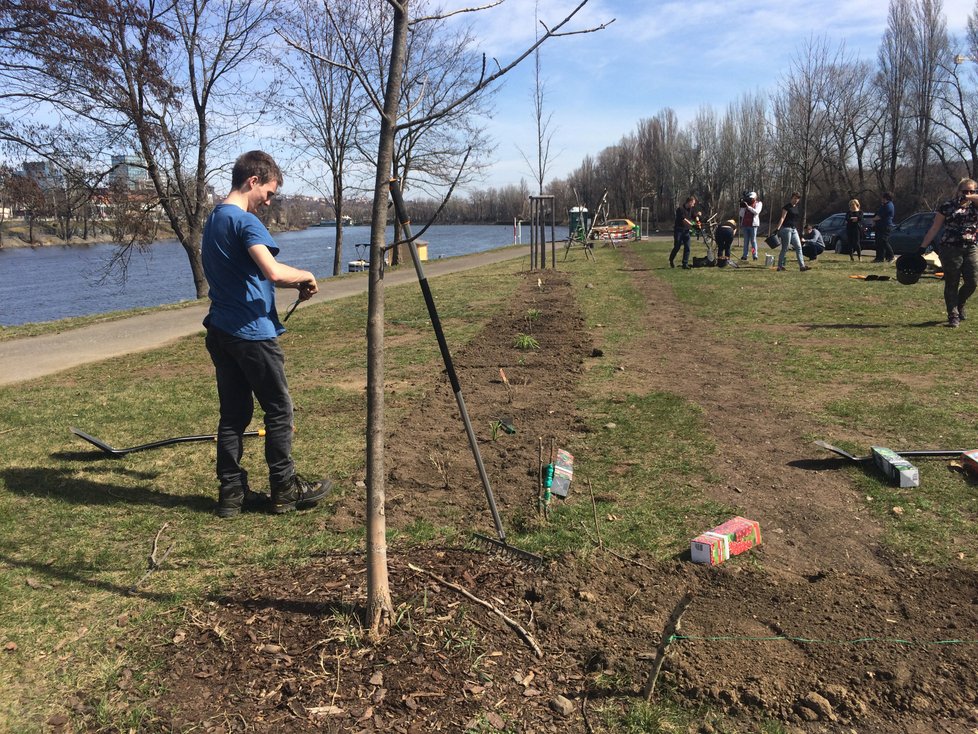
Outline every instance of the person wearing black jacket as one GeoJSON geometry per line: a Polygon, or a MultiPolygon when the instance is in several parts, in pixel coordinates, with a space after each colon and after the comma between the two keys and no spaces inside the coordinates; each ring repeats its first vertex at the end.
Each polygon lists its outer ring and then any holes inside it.
{"type": "Polygon", "coordinates": [[[919,251],[921,255],[927,250],[943,227],[942,237],[936,248],[943,268],[944,298],[948,316],[948,326],[955,329],[966,318],[965,304],[978,288],[978,184],[974,179],[967,178],[960,180],[956,196],[942,203],[936,210],[932,224],[922,241],[919,251]]]}
{"type": "Polygon", "coordinates": [[[690,269],[690,231],[696,217],[693,208],[698,200],[691,194],[686,200],[684,204],[676,209],[674,228],[674,246],[669,257],[670,267],[675,267],[674,261],[679,249],[683,248],[682,269],[690,269]]]}
{"type": "Polygon", "coordinates": [[[861,256],[862,214],[860,202],[855,198],[849,201],[848,210],[846,217],[846,236],[850,249],[850,260],[854,260],[857,256],[861,262],[861,256]]]}
{"type": "Polygon", "coordinates": [[[793,191],[789,201],[782,207],[781,216],[775,230],[781,243],[777,267],[777,271],[784,271],[786,258],[789,247],[794,246],[800,271],[804,272],[810,269],[805,263],[798,231],[800,216],[798,205],[801,200],[801,194],[793,191]]]}

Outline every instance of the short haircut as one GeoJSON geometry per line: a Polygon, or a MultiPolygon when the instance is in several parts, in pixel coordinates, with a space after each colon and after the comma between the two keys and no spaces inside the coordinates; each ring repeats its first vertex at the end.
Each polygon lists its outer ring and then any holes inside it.
{"type": "Polygon", "coordinates": [[[280,187],[284,180],[280,169],[272,157],[263,151],[259,150],[254,150],[243,154],[235,161],[232,171],[232,190],[239,190],[250,177],[257,176],[260,184],[265,184],[274,179],[280,187]]]}
{"type": "Polygon", "coordinates": [[[698,201],[696,196],[691,194],[687,197],[685,201],[686,203],[698,201]]]}
{"type": "Polygon", "coordinates": [[[962,188],[963,186],[967,186],[973,189],[978,188],[978,183],[974,179],[968,178],[962,178],[958,183],[958,189],[962,188]]]}
{"type": "Polygon", "coordinates": [[[884,191],[886,192],[883,192],[882,197],[884,200],[891,201],[893,200],[893,196],[892,192],[888,191],[884,191]]]}
{"type": "Polygon", "coordinates": [[[850,210],[854,211],[860,209],[860,202],[854,198],[850,200],[848,205],[850,210]]]}
{"type": "Polygon", "coordinates": [[[801,194],[797,191],[793,191],[791,194],[790,198],[802,198],[801,194]]]}

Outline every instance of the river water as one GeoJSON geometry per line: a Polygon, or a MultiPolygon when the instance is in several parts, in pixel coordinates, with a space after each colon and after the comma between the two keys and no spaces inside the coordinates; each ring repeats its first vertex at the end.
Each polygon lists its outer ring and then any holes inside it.
{"type": "MultiPolygon", "coordinates": [[[[174,239],[155,243],[144,253],[135,252],[129,262],[124,282],[116,275],[105,276],[105,270],[117,248],[112,244],[60,246],[0,249],[0,327],[175,303],[196,298],[186,254],[174,239]]],[[[421,238],[428,243],[428,259],[475,253],[512,244],[514,240],[514,227],[505,225],[432,225],[421,238]]],[[[287,264],[312,271],[320,279],[330,277],[336,233],[332,227],[314,227],[305,230],[278,234],[274,237],[281,249],[278,259],[287,264]]],[[[369,226],[357,226],[344,228],[344,263],[358,258],[357,244],[369,242],[369,226]]],[[[392,241],[394,231],[389,227],[388,242],[392,241]]],[[[528,228],[522,233],[529,238],[528,228]]]]}

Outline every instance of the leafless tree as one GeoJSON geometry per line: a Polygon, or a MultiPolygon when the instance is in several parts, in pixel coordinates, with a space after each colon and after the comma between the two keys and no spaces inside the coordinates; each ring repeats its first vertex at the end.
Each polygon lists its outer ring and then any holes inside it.
{"type": "MultiPolygon", "coordinates": [[[[332,207],[335,219],[335,243],[332,267],[333,276],[342,273],[346,192],[350,188],[349,173],[358,164],[358,140],[363,131],[372,108],[350,69],[336,66],[324,60],[342,57],[343,51],[336,31],[321,12],[322,6],[320,0],[302,0],[290,14],[283,33],[297,52],[276,60],[289,81],[288,90],[291,100],[280,116],[290,128],[300,149],[297,156],[305,165],[313,167],[313,175],[305,177],[306,182],[322,193],[332,207]],[[322,167],[327,171],[325,182],[320,176],[322,167]]],[[[367,0],[350,0],[335,9],[334,20],[346,38],[351,53],[359,58],[365,53],[367,40],[376,36],[376,29],[368,37],[358,31],[364,18],[377,17],[372,4],[367,0]]]]}
{"type": "Polygon", "coordinates": [[[939,90],[947,83],[948,65],[951,53],[943,10],[943,0],[915,0],[911,7],[912,21],[909,29],[911,42],[911,73],[909,86],[910,120],[908,141],[911,172],[910,191],[911,205],[915,208],[923,204],[933,139],[933,128],[939,90]]]}
{"type": "Polygon", "coordinates": [[[677,115],[671,108],[664,108],[652,118],[640,122],[638,130],[639,148],[648,188],[643,193],[651,193],[653,198],[652,217],[654,229],[658,215],[671,216],[671,210],[677,206],[677,199],[686,195],[679,190],[681,186],[676,165],[676,157],[680,127],[677,115]]]}
{"type": "Polygon", "coordinates": [[[11,198],[10,183],[13,172],[8,165],[0,163],[0,248],[3,248],[3,225],[11,204],[11,198]]]}
{"type": "Polygon", "coordinates": [[[85,125],[118,150],[137,152],[145,162],[147,172],[168,223],[187,255],[198,298],[206,296],[207,289],[200,258],[200,244],[204,220],[212,202],[207,188],[214,171],[214,154],[228,155],[237,144],[241,132],[264,113],[267,100],[250,78],[261,68],[252,64],[262,56],[271,27],[275,0],[76,0],[70,4],[51,2],[42,7],[51,16],[42,39],[27,33],[14,41],[26,64],[16,75],[22,87],[18,92],[23,103],[42,102],[53,107],[76,125],[85,125]],[[44,100],[38,99],[38,90],[44,90],[44,100]]]}
{"type": "Polygon", "coordinates": [[[869,162],[867,158],[871,141],[877,132],[881,115],[881,102],[872,88],[872,78],[869,64],[847,58],[844,51],[833,67],[826,90],[826,109],[829,132],[826,154],[827,173],[831,199],[860,197],[869,187],[869,162]]]}
{"type": "Polygon", "coordinates": [[[28,243],[34,244],[35,240],[35,226],[37,219],[45,210],[46,201],[44,193],[36,181],[26,176],[19,174],[14,174],[10,177],[7,187],[9,202],[14,210],[22,210],[28,225],[28,243]]]}
{"type": "Polygon", "coordinates": [[[739,192],[746,190],[754,190],[759,193],[762,200],[765,195],[769,149],[767,138],[767,107],[760,95],[746,94],[733,104],[728,113],[731,117],[736,130],[735,173],[735,189],[739,192]]]}
{"type": "Polygon", "coordinates": [[[969,177],[974,178],[978,173],[978,125],[973,119],[974,111],[978,105],[978,18],[978,1],[968,19],[967,30],[963,40],[966,51],[945,62],[947,75],[945,83],[939,88],[938,95],[939,110],[934,122],[939,131],[939,139],[935,140],[934,149],[948,177],[953,180],[956,176],[960,165],[964,164],[969,177]]]}
{"type": "Polygon", "coordinates": [[[721,119],[712,107],[701,107],[688,127],[690,143],[696,154],[690,153],[690,160],[696,161],[691,188],[698,193],[703,212],[708,215],[722,211],[725,205],[729,205],[736,174],[736,128],[731,110],[721,119]]]}
{"type": "MultiPolygon", "coordinates": [[[[369,80],[369,68],[344,45],[344,59],[335,63],[353,70],[381,118],[375,162],[368,285],[367,366],[367,514],[368,602],[371,634],[376,637],[386,631],[393,609],[388,578],[385,511],[384,430],[385,407],[384,392],[384,289],[383,270],[390,176],[393,169],[396,138],[401,131],[430,124],[434,120],[443,119],[481,94],[549,39],[571,33],[563,29],[589,1],[583,0],[562,20],[552,27],[547,27],[538,40],[513,60],[491,72],[484,60],[477,77],[468,84],[451,90],[427,113],[407,115],[402,107],[405,73],[408,61],[409,35],[413,27],[439,21],[453,14],[476,12],[487,8],[468,7],[449,13],[434,12],[426,17],[417,14],[418,3],[408,0],[385,0],[393,15],[390,34],[390,53],[383,87],[374,87],[369,80]]],[[[326,12],[332,15],[332,3],[326,0],[326,12]]]]}
{"type": "Polygon", "coordinates": [[[811,37],[795,56],[781,82],[779,92],[774,98],[773,113],[775,151],[790,180],[785,182],[785,187],[797,188],[802,195],[802,224],[807,220],[808,197],[816,178],[816,174],[825,163],[826,152],[829,148],[830,126],[826,107],[836,58],[831,57],[825,38],[811,37]]]}
{"type": "MultiPolygon", "coordinates": [[[[553,138],[556,131],[552,124],[553,112],[546,109],[547,91],[546,82],[542,75],[541,49],[537,48],[534,52],[533,73],[533,86],[531,94],[533,118],[535,129],[535,150],[530,154],[518,148],[520,153],[531,172],[539,194],[544,194],[544,184],[549,166],[552,160],[551,149],[553,138]]],[[[534,3],[534,15],[535,25],[539,28],[539,0],[534,3]]]]}
{"type": "MultiPolygon", "coordinates": [[[[401,119],[395,137],[392,177],[398,180],[403,191],[420,191],[437,199],[448,187],[469,185],[481,175],[493,146],[486,132],[485,120],[491,117],[490,100],[496,89],[487,86],[462,103],[445,109],[461,89],[470,89],[477,83],[483,71],[483,58],[474,52],[475,36],[471,28],[452,28],[442,19],[432,16],[430,21],[413,24],[406,51],[405,76],[402,86],[401,119]]],[[[391,252],[391,264],[399,264],[400,248],[391,252]]],[[[394,240],[402,239],[400,223],[395,220],[394,240]]],[[[426,4],[420,2],[418,10],[425,13],[426,4]]]]}
{"type": "Polygon", "coordinates": [[[913,18],[911,7],[913,0],[890,0],[887,29],[884,34],[878,54],[878,66],[876,86],[883,101],[882,119],[878,139],[878,160],[877,173],[879,189],[891,191],[896,188],[901,151],[906,141],[905,123],[906,117],[905,105],[912,72],[912,43],[910,28],[913,18]]]}

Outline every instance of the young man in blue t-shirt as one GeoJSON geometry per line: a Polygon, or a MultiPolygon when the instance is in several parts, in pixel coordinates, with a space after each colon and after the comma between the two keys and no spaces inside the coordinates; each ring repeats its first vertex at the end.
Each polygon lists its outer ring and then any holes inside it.
{"type": "Polygon", "coordinates": [[[877,254],[873,262],[890,262],[894,260],[894,253],[889,243],[889,237],[893,227],[895,215],[895,210],[892,193],[887,191],[882,194],[881,204],[874,217],[875,224],[874,229],[877,254]]]}
{"type": "Polygon", "coordinates": [[[221,517],[234,517],[244,509],[262,506],[262,496],[249,490],[247,472],[240,464],[243,453],[243,434],[253,417],[255,398],[265,413],[265,458],[268,463],[272,513],[281,513],[314,506],[330,490],[330,481],[309,482],[297,475],[292,458],[293,409],[284,369],[284,355],[276,337],[285,331],[279,320],[275,305],[275,286],[298,288],[300,300],[307,300],[319,291],[314,274],[275,261],[280,248],[255,213],[270,204],[283,180],[280,169],[268,153],[254,150],[239,157],[233,166],[231,194],[208,217],[202,239],[202,263],[209,287],[210,309],[203,323],[207,330],[206,345],[215,367],[220,406],[220,418],[217,435],[217,476],[221,485],[217,513],[221,517]]]}

